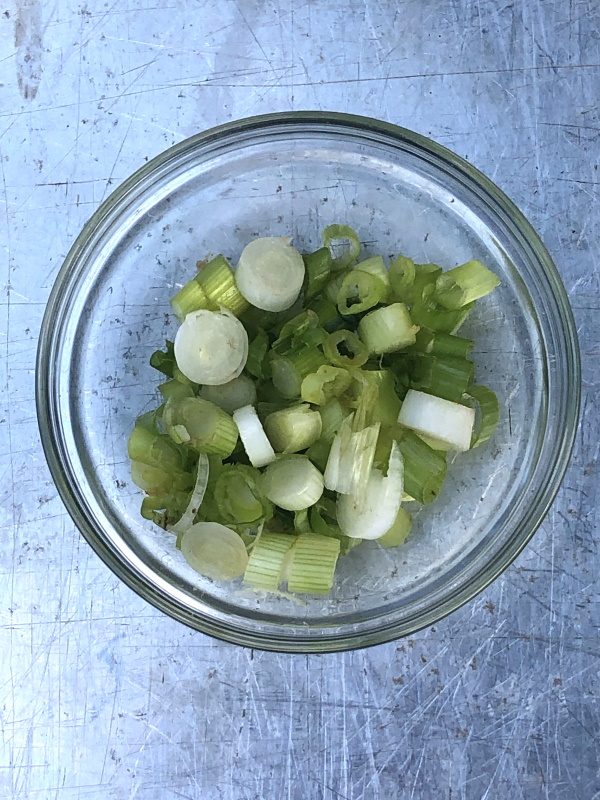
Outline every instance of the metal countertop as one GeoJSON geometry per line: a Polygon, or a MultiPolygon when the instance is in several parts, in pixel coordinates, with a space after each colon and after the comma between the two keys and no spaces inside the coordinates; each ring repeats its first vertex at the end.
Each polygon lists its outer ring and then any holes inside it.
{"type": "Polygon", "coordinates": [[[392,798],[464,800],[591,800],[600,798],[600,686],[598,509],[600,386],[600,284],[598,264],[600,225],[600,6],[596,0],[526,0],[519,2],[407,0],[307,0],[172,0],[164,5],[128,0],[88,3],[19,0],[0,8],[0,782],[0,797],[10,800],[178,800],[388,800],[392,798]],[[569,292],[580,336],[584,377],[582,415],[573,460],[557,499],[532,544],[496,583],[462,610],[411,639],[348,654],[302,657],[257,652],[223,644],[187,629],[147,605],[114,577],[79,536],[59,500],[40,449],[33,395],[36,340],[46,299],[59,266],[80,228],[102,199],[141,163],[177,141],[223,121],[270,111],[310,108],[345,111],[383,118],[430,136],[482,168],[522,208],[549,247],[569,292]]]}

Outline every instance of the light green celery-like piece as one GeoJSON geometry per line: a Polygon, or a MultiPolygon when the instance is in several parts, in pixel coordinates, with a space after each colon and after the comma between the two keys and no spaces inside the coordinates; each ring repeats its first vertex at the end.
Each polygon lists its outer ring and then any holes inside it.
{"type": "Polygon", "coordinates": [[[331,224],[324,229],[322,233],[322,239],[324,246],[331,250],[338,249],[337,243],[346,242],[347,246],[345,252],[333,258],[332,267],[334,271],[342,270],[346,268],[355,261],[359,257],[361,247],[359,238],[356,232],[350,227],[346,225],[336,224],[331,224]]]}
{"type": "Polygon", "coordinates": [[[499,277],[477,260],[471,260],[440,275],[436,281],[434,299],[441,305],[450,310],[457,310],[492,292],[494,288],[500,284],[499,277]]]}
{"type": "Polygon", "coordinates": [[[359,322],[358,330],[361,339],[371,354],[384,354],[403,349],[415,343],[415,336],[420,327],[413,324],[410,313],[404,303],[393,303],[393,304],[379,308],[365,315],[359,322]]]}
{"type": "Polygon", "coordinates": [[[335,570],[340,551],[340,543],[337,539],[310,533],[304,533],[297,536],[291,554],[291,562],[289,567],[288,588],[290,592],[318,594],[328,594],[333,584],[335,570]]]}
{"type": "Polygon", "coordinates": [[[308,374],[301,383],[301,396],[303,401],[319,405],[323,405],[333,398],[342,394],[349,388],[352,378],[348,370],[328,365],[319,366],[318,371],[308,374]]]}
{"type": "Polygon", "coordinates": [[[318,411],[313,411],[307,403],[301,403],[269,414],[265,421],[265,431],[276,453],[286,454],[299,452],[311,446],[321,436],[322,424],[321,417],[318,411]]]}
{"type": "Polygon", "coordinates": [[[244,582],[257,589],[268,591],[277,591],[283,579],[285,562],[295,541],[295,537],[287,534],[264,531],[258,538],[251,551],[247,567],[244,576],[244,582]]]}

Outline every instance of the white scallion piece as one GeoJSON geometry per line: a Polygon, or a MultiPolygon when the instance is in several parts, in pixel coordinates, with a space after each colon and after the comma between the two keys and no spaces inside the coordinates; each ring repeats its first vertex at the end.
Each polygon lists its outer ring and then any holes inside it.
{"type": "Polygon", "coordinates": [[[246,375],[241,375],[224,384],[215,386],[207,385],[203,386],[199,393],[200,397],[213,403],[228,413],[231,414],[238,409],[246,405],[254,405],[256,398],[256,387],[254,381],[246,375]]]}
{"type": "Polygon", "coordinates": [[[268,499],[281,508],[292,511],[299,511],[314,505],[320,498],[324,489],[323,475],[306,456],[291,455],[282,457],[267,468],[261,478],[261,488],[268,499]]]}
{"type": "Polygon", "coordinates": [[[403,459],[396,442],[394,440],[389,460],[388,473],[385,478],[379,469],[372,469],[365,491],[361,496],[340,494],[337,500],[337,520],[342,531],[351,538],[370,539],[377,539],[384,535],[393,525],[400,509],[403,493],[403,459]]]}
{"type": "Polygon", "coordinates": [[[410,389],[405,397],[398,418],[398,423],[420,434],[448,445],[449,449],[460,451],[466,451],[470,448],[475,416],[475,409],[416,390],[410,389]]]}
{"type": "Polygon", "coordinates": [[[254,467],[259,468],[267,465],[274,461],[276,457],[275,453],[259,419],[255,409],[252,405],[247,405],[234,411],[233,419],[238,428],[241,439],[249,459],[254,467]]]}
{"type": "Polygon", "coordinates": [[[178,330],[175,338],[174,349],[177,366],[186,377],[193,382],[205,385],[220,385],[230,382],[242,372],[248,356],[248,336],[242,323],[229,311],[223,309],[217,312],[202,310],[189,313],[178,330]]]}
{"type": "Polygon", "coordinates": [[[297,249],[291,246],[291,237],[262,237],[250,242],[242,251],[235,275],[237,286],[242,295],[254,306],[267,311],[278,312],[290,308],[298,298],[304,281],[305,269],[303,258],[297,249]]]}
{"type": "Polygon", "coordinates": [[[248,555],[243,541],[239,535],[226,526],[212,522],[201,522],[193,525],[186,530],[181,539],[181,551],[189,565],[202,575],[217,581],[227,581],[232,580],[244,574],[248,563],[248,555]]]}
{"type": "Polygon", "coordinates": [[[209,472],[209,460],[207,454],[200,452],[198,460],[196,482],[186,509],[183,515],[171,529],[174,533],[183,534],[191,526],[203,500],[208,482],[209,472]]]}

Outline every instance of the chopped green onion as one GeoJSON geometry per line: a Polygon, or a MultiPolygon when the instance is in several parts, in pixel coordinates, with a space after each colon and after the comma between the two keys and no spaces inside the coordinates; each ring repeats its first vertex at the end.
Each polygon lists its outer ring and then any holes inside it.
{"type": "Polygon", "coordinates": [[[319,367],[317,371],[306,376],[302,382],[301,387],[301,396],[303,401],[319,405],[323,405],[333,398],[342,394],[349,388],[352,378],[350,374],[347,370],[328,365],[324,365],[319,367]]]}
{"type": "Polygon", "coordinates": [[[288,398],[298,398],[301,394],[302,382],[306,376],[316,371],[327,362],[324,355],[317,348],[307,347],[298,352],[282,357],[271,351],[271,367],[273,384],[280,394],[288,398]]]}
{"type": "Polygon", "coordinates": [[[403,430],[397,426],[386,430],[385,435],[397,440],[399,448],[404,460],[404,488],[405,492],[420,503],[428,503],[435,499],[441,487],[446,475],[447,465],[444,453],[434,450],[414,433],[409,430],[403,430]]]}
{"type": "Polygon", "coordinates": [[[321,437],[306,450],[305,454],[317,467],[321,472],[325,471],[331,447],[331,440],[326,440],[321,437]]]}
{"type": "Polygon", "coordinates": [[[331,279],[324,289],[324,297],[335,305],[337,310],[337,301],[340,289],[347,274],[347,271],[345,270],[331,279]]]}
{"type": "Polygon", "coordinates": [[[233,420],[239,430],[239,434],[251,464],[259,469],[275,460],[275,453],[265,433],[262,425],[253,406],[248,405],[236,410],[233,414],[233,420]]]}
{"type": "Polygon", "coordinates": [[[375,455],[380,426],[378,423],[355,432],[352,427],[355,416],[354,413],[345,419],[333,440],[325,472],[325,485],[328,489],[344,494],[353,494],[360,496],[364,493],[375,455]]]}
{"type": "Polygon", "coordinates": [[[298,511],[313,505],[322,495],[324,486],[323,481],[323,476],[306,456],[290,455],[281,458],[268,466],[262,475],[261,487],[265,495],[274,503],[281,508],[292,511],[298,511]]]}
{"type": "Polygon", "coordinates": [[[253,305],[267,311],[278,312],[290,308],[298,298],[304,281],[305,271],[304,262],[300,253],[291,244],[291,237],[262,237],[250,242],[241,253],[236,272],[237,287],[243,296],[253,305]]]}
{"type": "Polygon", "coordinates": [[[294,529],[296,534],[307,533],[311,531],[308,514],[308,509],[302,509],[302,510],[294,512],[294,529]]]}
{"type": "Polygon", "coordinates": [[[239,464],[225,464],[217,479],[214,490],[214,498],[219,510],[220,516],[224,523],[237,525],[244,524],[248,525],[252,524],[256,525],[260,522],[267,522],[273,517],[273,506],[263,493],[260,487],[260,472],[255,467],[239,464]]]}
{"type": "Polygon", "coordinates": [[[379,308],[365,315],[359,322],[358,329],[360,337],[371,354],[383,354],[400,350],[415,343],[415,335],[419,329],[412,321],[410,313],[404,303],[396,303],[379,308]]]}
{"type": "Polygon", "coordinates": [[[322,424],[321,417],[318,411],[313,411],[308,404],[304,403],[286,408],[267,415],[264,427],[267,435],[276,453],[291,454],[305,449],[317,441],[321,434],[322,424]]]}
{"type": "Polygon", "coordinates": [[[477,405],[479,409],[479,421],[477,429],[472,435],[471,444],[471,449],[487,442],[494,432],[499,422],[499,402],[497,396],[492,390],[485,386],[472,386],[466,392],[467,398],[472,399],[477,405]]]}
{"type": "Polygon", "coordinates": [[[158,389],[165,401],[171,398],[175,400],[179,400],[188,397],[193,397],[195,394],[194,390],[189,382],[183,383],[178,380],[172,379],[158,386],[158,389]]]}
{"type": "Polygon", "coordinates": [[[311,298],[318,294],[322,290],[329,279],[332,267],[332,259],[330,251],[326,246],[316,251],[303,257],[306,272],[305,283],[305,294],[306,298],[311,298]]]}
{"type": "Polygon", "coordinates": [[[337,539],[321,536],[311,533],[304,533],[296,537],[291,554],[291,562],[289,567],[288,588],[290,592],[318,594],[325,594],[329,592],[333,584],[334,573],[340,550],[340,543],[337,539]]]}
{"type": "Polygon", "coordinates": [[[368,539],[377,539],[385,534],[393,525],[402,501],[403,491],[403,459],[396,440],[392,444],[387,473],[385,477],[379,469],[372,468],[369,474],[367,484],[361,494],[339,494],[336,507],[338,523],[342,531],[351,538],[368,539]]]}
{"type": "Polygon", "coordinates": [[[176,293],[170,300],[173,311],[180,322],[183,322],[188,314],[194,311],[204,310],[215,311],[218,307],[212,302],[199,282],[198,276],[195,276],[176,293]]]}
{"type": "Polygon", "coordinates": [[[327,332],[342,326],[344,322],[339,314],[337,307],[334,302],[323,295],[312,300],[308,308],[316,314],[320,326],[324,328],[327,332]]]}
{"type": "Polygon", "coordinates": [[[386,296],[390,287],[390,278],[388,269],[386,267],[382,256],[376,255],[360,262],[355,265],[354,269],[365,272],[379,279],[385,288],[386,296]]]}
{"type": "Polygon", "coordinates": [[[152,465],[145,464],[139,461],[131,461],[131,476],[133,481],[137,486],[148,494],[163,494],[174,490],[184,492],[191,489],[193,482],[192,476],[189,472],[177,470],[167,470],[161,467],[152,465]]]}
{"type": "Polygon", "coordinates": [[[387,291],[386,286],[378,277],[358,269],[353,269],[345,276],[340,287],[336,301],[340,314],[345,315],[357,314],[373,308],[383,300],[387,291]]]}
{"type": "Polygon", "coordinates": [[[163,420],[167,433],[175,443],[185,445],[196,451],[219,456],[225,458],[232,454],[238,439],[238,430],[236,425],[228,414],[213,403],[198,397],[191,397],[176,401],[171,399],[166,402],[163,414],[163,420]]]}
{"type": "Polygon", "coordinates": [[[434,302],[434,285],[430,284],[423,289],[422,295],[411,306],[411,316],[416,324],[426,327],[435,332],[443,332],[451,334],[455,334],[466,319],[474,306],[474,301],[457,310],[448,310],[434,302]]]}
{"type": "Polygon", "coordinates": [[[345,329],[341,329],[328,335],[323,344],[323,352],[331,364],[339,367],[362,366],[367,362],[369,355],[367,348],[357,335],[350,331],[345,329]]]}
{"type": "Polygon", "coordinates": [[[390,529],[381,537],[376,541],[384,547],[396,547],[402,544],[406,539],[410,532],[412,525],[412,516],[402,507],[400,507],[395,521],[390,529]]]}
{"type": "Polygon", "coordinates": [[[262,379],[269,376],[269,362],[267,358],[267,354],[269,349],[269,338],[267,333],[262,328],[249,344],[248,355],[246,363],[246,368],[249,373],[258,379],[262,379]]]}
{"type": "Polygon", "coordinates": [[[203,501],[209,477],[209,460],[207,455],[203,453],[199,453],[196,471],[196,477],[195,484],[190,496],[187,507],[178,522],[172,527],[172,531],[178,534],[184,534],[191,527],[203,501]]]}
{"type": "Polygon", "coordinates": [[[217,309],[223,307],[227,309],[237,317],[249,307],[249,303],[240,292],[236,284],[234,273],[226,258],[222,255],[218,255],[202,267],[195,279],[202,287],[213,308],[217,309]]]}
{"type": "Polygon", "coordinates": [[[343,421],[352,412],[335,397],[319,408],[319,412],[322,420],[322,427],[321,438],[325,441],[331,443],[335,435],[339,430],[343,421]]]}
{"type": "Polygon", "coordinates": [[[272,346],[273,351],[279,355],[286,356],[297,352],[307,346],[314,347],[321,344],[326,337],[325,331],[320,327],[316,313],[310,309],[306,309],[301,313],[293,317],[282,326],[278,337],[272,346]]]}
{"type": "Polygon", "coordinates": [[[434,298],[441,305],[450,310],[456,310],[490,293],[500,282],[499,278],[479,261],[471,260],[442,274],[437,278],[434,298]]]}
{"type": "Polygon", "coordinates": [[[449,444],[453,450],[464,451],[470,449],[474,420],[474,410],[459,403],[453,402],[422,392],[410,389],[404,400],[398,419],[398,423],[417,432],[449,444]]]}
{"type": "Polygon", "coordinates": [[[180,544],[182,554],[191,567],[202,575],[216,581],[227,581],[232,580],[244,574],[248,563],[248,556],[245,545],[237,533],[222,525],[214,522],[199,522],[187,529],[183,534],[180,544]]]}
{"type": "Polygon", "coordinates": [[[169,378],[173,378],[173,368],[176,364],[174,350],[174,343],[168,340],[167,339],[165,351],[158,350],[152,353],[150,360],[150,366],[169,377],[169,378]]]}
{"type": "Polygon", "coordinates": [[[227,383],[216,386],[207,385],[201,389],[199,395],[200,397],[213,403],[221,408],[231,415],[237,409],[246,405],[255,405],[257,395],[255,383],[247,376],[242,374],[227,383]]]}
{"type": "Polygon", "coordinates": [[[283,574],[286,557],[295,541],[295,537],[286,534],[271,532],[263,532],[257,540],[250,554],[247,567],[244,576],[244,582],[257,589],[268,591],[276,591],[283,580],[283,574]]]}
{"type": "Polygon", "coordinates": [[[439,331],[435,332],[426,328],[422,327],[416,335],[415,349],[420,352],[440,357],[450,357],[468,359],[474,344],[473,340],[460,337],[452,334],[439,331]]]}
{"type": "Polygon", "coordinates": [[[377,399],[374,407],[373,418],[384,425],[389,424],[393,424],[397,421],[401,406],[401,402],[396,393],[395,386],[396,383],[394,375],[388,370],[369,371],[369,377],[376,383],[378,390],[377,399]]]}
{"type": "Polygon", "coordinates": [[[336,506],[335,502],[323,496],[309,511],[309,518],[312,531],[318,535],[330,537],[336,539],[340,542],[340,555],[344,555],[360,543],[359,539],[349,537],[344,534],[337,523],[336,510],[336,506]]]}
{"type": "Polygon", "coordinates": [[[411,292],[415,279],[416,274],[414,260],[399,254],[395,259],[390,262],[389,275],[389,279],[392,290],[397,300],[405,301],[411,297],[411,292]]]}
{"type": "Polygon", "coordinates": [[[421,354],[414,359],[414,365],[411,376],[411,387],[453,402],[459,402],[469,386],[472,384],[474,375],[474,363],[463,358],[455,358],[451,357],[439,358],[429,355],[421,354]]]}
{"type": "Polygon", "coordinates": [[[155,466],[168,471],[183,470],[185,463],[185,457],[182,450],[172,441],[168,435],[158,433],[140,425],[135,425],[129,437],[127,450],[130,459],[151,466],[155,466]]]}
{"type": "Polygon", "coordinates": [[[355,231],[347,225],[333,224],[326,227],[322,233],[322,239],[324,246],[332,250],[338,249],[336,243],[340,241],[345,241],[349,244],[346,250],[343,254],[333,258],[332,269],[336,271],[344,269],[354,262],[359,256],[361,247],[359,238],[355,231]]]}
{"type": "Polygon", "coordinates": [[[165,530],[179,519],[183,513],[186,506],[189,495],[189,490],[187,491],[166,491],[160,494],[152,494],[145,497],[141,504],[140,512],[143,518],[154,522],[165,530]]]}
{"type": "Polygon", "coordinates": [[[248,353],[248,337],[244,326],[231,312],[224,310],[217,312],[199,310],[188,314],[177,332],[174,348],[178,367],[188,379],[200,384],[217,385],[226,383],[237,377],[242,371],[245,365],[248,353]]]}

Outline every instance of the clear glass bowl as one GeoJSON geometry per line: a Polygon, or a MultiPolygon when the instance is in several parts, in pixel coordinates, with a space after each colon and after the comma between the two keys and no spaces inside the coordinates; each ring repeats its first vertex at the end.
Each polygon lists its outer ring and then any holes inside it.
{"type": "Polygon", "coordinates": [[[549,255],[525,218],[494,184],[462,159],[426,138],[382,122],[339,114],[301,112],[252,118],[207,131],[174,146],[136,172],[101,205],[73,245],[51,293],[40,337],[37,376],[38,414],[45,453],[63,501],[83,535],[114,572],[149,602],[190,626],[232,642],[279,651],[320,652],[371,645],[415,632],[465,603],[503,571],[533,535],[557,491],[571,451],[578,415],[580,372],[576,332],[565,291],[549,255]],[[291,234],[300,249],[318,248],[320,230],[336,220],[357,229],[367,254],[408,254],[416,260],[450,267],[476,257],[501,276],[502,286],[481,302],[460,333],[475,339],[476,380],[495,389],[501,402],[501,422],[491,442],[455,459],[439,498],[416,515],[413,533],[403,547],[386,550],[369,541],[339,561],[335,585],[329,597],[307,596],[298,603],[284,597],[252,593],[240,584],[216,584],[192,571],[175,547],[175,537],[142,520],[139,513],[141,494],[131,482],[125,442],[137,415],[157,405],[158,374],[148,366],[149,355],[175,332],[168,298],[194,273],[196,259],[221,251],[234,260],[251,237],[291,234]]]}

